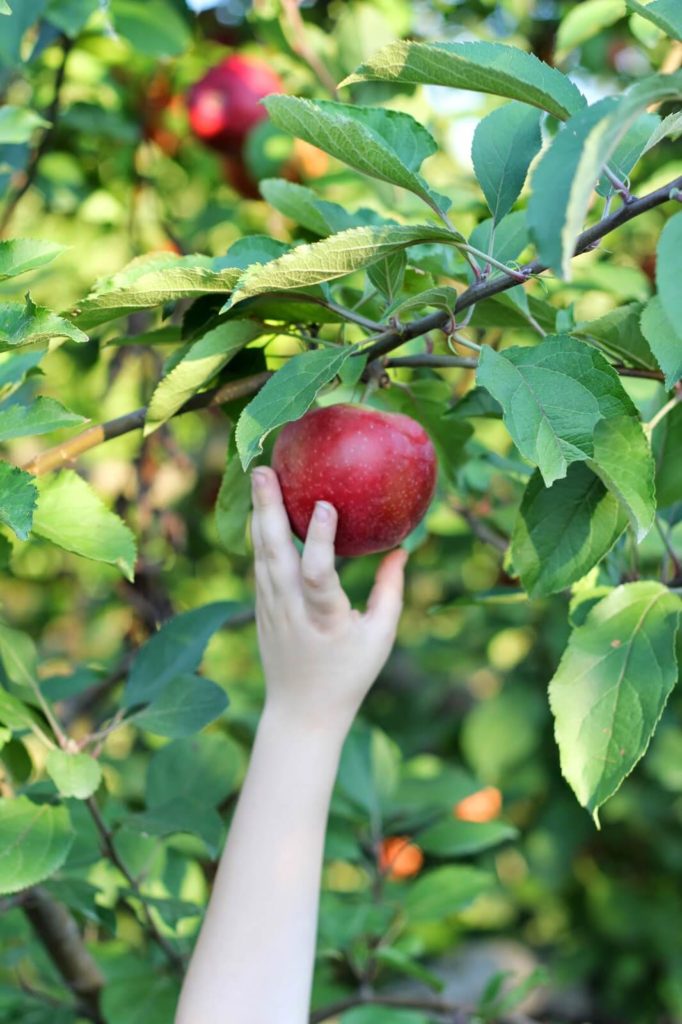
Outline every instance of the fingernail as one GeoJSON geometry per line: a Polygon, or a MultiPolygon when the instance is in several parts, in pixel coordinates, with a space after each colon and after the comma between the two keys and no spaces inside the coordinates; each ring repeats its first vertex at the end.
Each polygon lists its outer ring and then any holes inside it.
{"type": "Polygon", "coordinates": [[[320,501],[316,503],[314,514],[316,520],[320,523],[327,523],[331,520],[332,510],[331,506],[325,502],[320,501]]]}
{"type": "Polygon", "coordinates": [[[256,470],[252,471],[251,477],[253,485],[258,491],[263,491],[267,485],[267,474],[257,468],[256,470]]]}

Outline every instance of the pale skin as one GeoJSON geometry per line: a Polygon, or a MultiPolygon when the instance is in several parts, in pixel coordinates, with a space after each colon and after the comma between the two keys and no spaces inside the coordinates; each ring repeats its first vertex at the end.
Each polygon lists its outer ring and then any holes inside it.
{"type": "Polygon", "coordinates": [[[359,708],[391,651],[401,610],[406,551],[396,549],[382,560],[364,614],[352,608],[335,571],[334,544],[337,516],[333,506],[318,501],[301,557],[293,544],[277,478],[272,470],[260,466],[252,475],[254,509],[252,528],[257,590],[256,615],[259,646],[266,680],[266,698],[248,769],[220,862],[208,908],[182,989],[175,1024],[305,1024],[309,1013],[324,838],[331,795],[343,742],[359,708]]]}

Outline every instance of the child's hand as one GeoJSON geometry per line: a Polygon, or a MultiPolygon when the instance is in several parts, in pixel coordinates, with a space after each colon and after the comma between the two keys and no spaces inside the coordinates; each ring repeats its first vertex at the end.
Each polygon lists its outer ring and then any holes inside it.
{"type": "Polygon", "coordinates": [[[302,558],[294,547],[276,473],[262,466],[252,473],[254,510],[252,528],[257,590],[256,615],[260,650],[266,678],[267,709],[298,724],[340,730],[345,735],[365,696],[386,661],[394,641],[402,605],[403,571],[408,554],[401,548],[390,553],[381,564],[364,614],[352,609],[334,567],[334,544],[337,516],[333,506],[319,501],[309,527],[302,558]]]}

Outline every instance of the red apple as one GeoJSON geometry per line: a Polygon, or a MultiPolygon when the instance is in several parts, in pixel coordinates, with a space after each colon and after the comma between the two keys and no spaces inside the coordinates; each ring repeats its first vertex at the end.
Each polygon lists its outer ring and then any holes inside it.
{"type": "Polygon", "coordinates": [[[234,152],[235,148],[240,149],[244,139],[252,128],[267,117],[267,111],[259,101],[269,93],[284,91],[281,80],[265,61],[233,53],[209,71],[188,90],[187,99],[190,125],[194,134],[208,145],[225,152],[234,152]]]}
{"type": "Polygon", "coordinates": [[[338,404],[310,411],[300,419],[284,426],[274,446],[272,466],[278,476],[292,529],[299,538],[304,539],[316,500],[324,500],[335,506],[339,517],[335,548],[338,555],[360,555],[389,549],[400,543],[424,517],[434,492],[437,470],[435,450],[429,436],[418,422],[403,414],[382,412],[365,406],[338,404]]]}

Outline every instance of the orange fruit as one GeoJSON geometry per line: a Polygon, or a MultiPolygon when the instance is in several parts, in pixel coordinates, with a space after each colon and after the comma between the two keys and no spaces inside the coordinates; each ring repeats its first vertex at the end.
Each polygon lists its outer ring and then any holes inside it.
{"type": "Polygon", "coordinates": [[[294,142],[294,157],[303,179],[313,179],[322,176],[329,170],[329,157],[324,151],[301,139],[296,138],[294,142]]]}
{"type": "Polygon", "coordinates": [[[408,878],[415,876],[422,868],[424,857],[421,848],[410,841],[410,836],[392,836],[383,839],[379,850],[378,861],[379,870],[393,880],[408,878]]]}
{"type": "Polygon", "coordinates": [[[482,823],[491,821],[498,817],[502,808],[502,793],[497,787],[488,786],[459,801],[453,808],[453,816],[459,820],[471,822],[482,823]]]}

